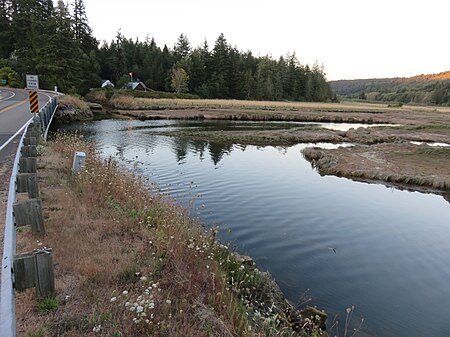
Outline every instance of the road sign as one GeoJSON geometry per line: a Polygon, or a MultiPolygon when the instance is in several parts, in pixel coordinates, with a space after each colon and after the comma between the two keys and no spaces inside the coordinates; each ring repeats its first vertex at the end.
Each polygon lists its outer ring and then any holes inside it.
{"type": "Polygon", "coordinates": [[[37,91],[29,91],[30,110],[31,113],[37,113],[39,112],[39,108],[38,95],[37,91]]]}
{"type": "Polygon", "coordinates": [[[27,88],[30,89],[35,89],[35,90],[39,89],[39,79],[38,75],[28,75],[27,73],[26,78],[27,88]]]}
{"type": "Polygon", "coordinates": [[[7,84],[7,80],[3,79],[2,78],[1,83],[2,85],[6,85],[7,84]]]}

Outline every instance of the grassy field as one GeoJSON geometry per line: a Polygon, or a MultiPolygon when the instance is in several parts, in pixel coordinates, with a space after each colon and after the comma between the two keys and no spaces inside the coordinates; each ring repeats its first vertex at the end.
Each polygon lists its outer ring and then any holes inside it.
{"type": "Polygon", "coordinates": [[[95,91],[88,95],[88,99],[97,101],[109,104],[115,108],[120,109],[138,110],[143,109],[230,109],[257,110],[282,111],[296,111],[307,110],[337,112],[355,112],[378,113],[397,111],[406,111],[435,112],[437,111],[450,113],[450,107],[420,106],[388,107],[388,104],[379,104],[355,102],[329,103],[311,102],[287,102],[261,101],[205,99],[197,99],[139,98],[127,95],[117,94],[108,99],[105,91],[95,91]]]}
{"type": "Polygon", "coordinates": [[[30,337],[59,336],[319,336],[324,333],[317,328],[318,321],[315,317],[322,313],[313,311],[313,319],[303,317],[287,302],[269,275],[256,269],[251,260],[240,257],[215,240],[213,230],[208,230],[188,217],[187,211],[149,192],[149,182],[119,169],[113,160],[99,160],[92,146],[77,136],[59,136],[52,142],[40,149],[38,171],[47,235],[40,238],[27,229],[19,229],[17,248],[18,253],[44,247],[53,247],[56,279],[56,296],[44,299],[36,298],[34,290],[30,289],[17,295],[18,335],[30,337]],[[71,161],[75,150],[87,152],[86,168],[77,176],[71,176],[71,161]]]}

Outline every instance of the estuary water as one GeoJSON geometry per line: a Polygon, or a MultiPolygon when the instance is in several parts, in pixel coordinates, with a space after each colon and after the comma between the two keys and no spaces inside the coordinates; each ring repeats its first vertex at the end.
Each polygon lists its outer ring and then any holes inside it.
{"type": "Polygon", "coordinates": [[[270,271],[289,300],[295,303],[303,301],[305,295],[311,299],[310,303],[326,310],[329,314],[331,326],[334,315],[343,324],[346,308],[355,306],[352,323],[356,327],[364,317],[361,336],[406,337],[450,337],[450,204],[440,196],[398,190],[380,185],[355,182],[344,178],[320,176],[302,156],[300,151],[308,145],[302,144],[286,147],[256,146],[191,139],[185,136],[165,136],[158,133],[193,128],[212,130],[254,128],[277,128],[277,123],[258,123],[110,120],[104,120],[81,124],[73,124],[65,129],[78,129],[95,142],[103,155],[115,157],[121,164],[159,184],[159,189],[185,206],[191,206],[191,215],[199,218],[208,226],[218,226],[221,241],[234,247],[241,253],[252,256],[260,269],[270,271]]]}

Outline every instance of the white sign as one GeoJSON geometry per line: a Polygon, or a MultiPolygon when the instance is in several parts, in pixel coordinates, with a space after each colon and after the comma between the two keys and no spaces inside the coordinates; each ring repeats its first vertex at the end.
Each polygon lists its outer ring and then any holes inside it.
{"type": "Polygon", "coordinates": [[[39,89],[39,80],[38,75],[28,75],[27,73],[26,77],[26,81],[27,87],[29,89],[39,89]]]}

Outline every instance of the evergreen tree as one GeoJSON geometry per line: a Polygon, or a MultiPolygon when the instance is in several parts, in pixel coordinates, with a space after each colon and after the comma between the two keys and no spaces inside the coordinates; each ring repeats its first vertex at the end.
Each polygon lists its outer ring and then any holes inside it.
{"type": "Polygon", "coordinates": [[[230,69],[229,54],[230,48],[225,37],[222,32],[217,39],[214,46],[212,53],[211,62],[212,73],[210,81],[210,91],[213,98],[229,98],[229,86],[228,88],[229,80],[230,69]]]}
{"type": "Polygon", "coordinates": [[[186,35],[181,34],[178,38],[178,39],[174,47],[173,53],[174,53],[175,60],[178,61],[182,59],[186,59],[189,55],[191,51],[191,48],[190,43],[186,35]]]}
{"type": "Polygon", "coordinates": [[[51,88],[56,85],[60,91],[70,93],[80,92],[82,87],[81,83],[84,81],[82,68],[81,64],[83,55],[81,49],[77,46],[71,26],[71,19],[69,10],[62,0],[58,0],[57,7],[54,16],[50,21],[51,32],[46,37],[39,48],[37,48],[36,69],[39,74],[44,85],[51,88]]]}
{"type": "Polygon", "coordinates": [[[9,58],[10,53],[13,51],[13,39],[11,27],[11,0],[0,0],[0,58],[5,58],[3,59],[9,58]]]}
{"type": "Polygon", "coordinates": [[[79,43],[83,51],[88,54],[98,46],[98,42],[92,35],[92,30],[89,25],[83,0],[74,0],[73,7],[73,14],[72,25],[75,38],[79,43]]]}
{"type": "MultiPolygon", "coordinates": [[[[111,43],[104,42],[99,49],[88,22],[84,0],[73,0],[71,4],[73,10],[71,14],[64,0],[59,0],[55,9],[52,0],[0,0],[0,58],[9,59],[8,66],[22,78],[27,73],[37,73],[40,77],[42,87],[52,88],[55,84],[63,91],[85,93],[91,88],[100,86],[100,78],[112,80],[116,84],[121,81],[125,84],[129,79],[129,73],[145,82],[147,86],[155,90],[184,92],[189,91],[205,98],[220,98],[278,100],[331,100],[331,93],[323,68],[315,64],[312,69],[302,66],[294,53],[277,61],[269,57],[255,57],[249,52],[243,53],[229,45],[223,33],[217,38],[211,51],[206,41],[201,47],[192,49],[188,39],[184,34],[180,35],[171,52],[165,45],[161,50],[156,44],[154,40],[147,37],[144,42],[125,38],[120,31],[111,43]]],[[[437,88],[433,98],[437,101],[443,101],[448,91],[437,88]]]]}

